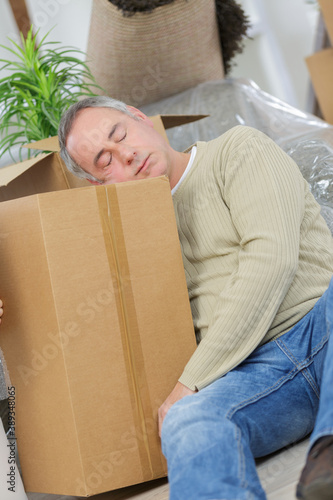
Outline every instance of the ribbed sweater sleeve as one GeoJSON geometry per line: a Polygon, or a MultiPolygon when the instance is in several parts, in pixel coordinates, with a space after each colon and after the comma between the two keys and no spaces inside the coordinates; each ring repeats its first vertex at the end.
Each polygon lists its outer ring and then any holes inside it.
{"type": "MultiPolygon", "coordinates": [[[[223,141],[214,141],[209,147],[199,143],[196,165],[174,200],[190,296],[200,341],[197,349],[186,366],[180,380],[186,387],[201,389],[239,364],[261,343],[269,331],[283,302],[283,309],[288,309],[287,316],[294,316],[294,303],[284,303],[287,293],[292,289],[299,266],[299,258],[308,191],[307,184],[292,159],[264,134],[246,127],[238,127],[227,133],[223,141]],[[202,194],[206,189],[205,200],[200,209],[187,210],[184,218],[184,200],[187,207],[194,206],[187,196],[193,188],[202,194]],[[208,319],[200,332],[201,310],[208,319]],[[205,228],[205,233],[195,232],[195,227],[205,228]],[[198,175],[200,167],[203,173],[198,175]]],[[[328,277],[332,272],[332,248],[329,235],[323,229],[325,244],[331,260],[320,279],[321,294],[328,281],[328,277]]],[[[318,211],[311,194],[310,211],[318,211]]],[[[301,305],[297,320],[306,312],[301,305]]],[[[285,330],[290,324],[290,317],[286,317],[285,330]]],[[[305,310],[314,306],[311,300],[305,310]]],[[[305,296],[300,302],[307,301],[305,296]]]]}

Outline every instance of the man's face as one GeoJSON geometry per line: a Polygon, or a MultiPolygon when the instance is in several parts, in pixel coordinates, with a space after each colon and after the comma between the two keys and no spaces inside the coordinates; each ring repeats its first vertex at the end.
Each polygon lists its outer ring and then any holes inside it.
{"type": "Polygon", "coordinates": [[[158,132],[153,129],[152,122],[144,115],[134,108],[129,109],[138,119],[132,117],[116,110],[108,108],[89,108],[79,111],[67,139],[67,150],[76,163],[84,170],[105,184],[143,179],[165,175],[170,176],[170,169],[172,165],[172,151],[169,145],[158,132]]]}

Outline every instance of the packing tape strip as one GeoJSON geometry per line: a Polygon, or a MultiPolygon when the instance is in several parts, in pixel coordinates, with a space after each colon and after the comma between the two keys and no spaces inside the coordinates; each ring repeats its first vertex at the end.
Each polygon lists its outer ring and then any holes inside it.
{"type": "MultiPolygon", "coordinates": [[[[110,185],[106,188],[97,187],[96,190],[105,242],[106,250],[110,265],[110,269],[115,271],[112,276],[116,298],[119,323],[122,331],[123,348],[127,358],[126,362],[133,412],[139,425],[141,436],[138,440],[138,445],[144,481],[150,480],[156,476],[151,458],[148,436],[149,432],[147,427],[144,408],[149,415],[153,415],[150,401],[142,351],[140,342],[133,343],[133,339],[139,336],[139,331],[132,289],[130,280],[126,279],[129,275],[129,268],[117,193],[115,185],[110,185]]],[[[162,468],[161,463],[158,470],[162,468]]]]}

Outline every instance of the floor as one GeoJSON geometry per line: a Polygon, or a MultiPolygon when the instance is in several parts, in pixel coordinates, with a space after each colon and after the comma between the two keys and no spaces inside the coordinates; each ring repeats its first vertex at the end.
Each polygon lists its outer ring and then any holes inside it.
{"type": "MultiPolygon", "coordinates": [[[[299,476],[304,463],[308,444],[308,440],[304,440],[294,446],[288,448],[267,458],[258,461],[258,472],[263,486],[267,494],[267,500],[295,500],[295,491],[299,476]]],[[[90,497],[89,500],[168,500],[168,486],[167,479],[161,479],[142,484],[103,494],[90,497]]],[[[80,497],[43,494],[37,493],[28,493],[27,495],[29,500],[75,500],[80,497]]]]}

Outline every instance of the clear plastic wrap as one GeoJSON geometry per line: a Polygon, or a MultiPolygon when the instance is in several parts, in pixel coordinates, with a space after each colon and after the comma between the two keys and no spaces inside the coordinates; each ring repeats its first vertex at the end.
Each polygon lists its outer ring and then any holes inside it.
{"type": "Polygon", "coordinates": [[[262,131],[270,137],[296,161],[303,175],[309,183],[312,192],[322,207],[322,213],[333,235],[333,126],[314,116],[296,109],[280,100],[261,90],[253,81],[244,79],[226,79],[224,80],[206,82],[176,95],[145,106],[140,109],[148,115],[163,114],[208,114],[208,117],[181,127],[176,127],[167,131],[170,144],[177,150],[181,151],[198,140],[207,141],[220,135],[232,127],[239,124],[251,126],[262,131]]]}

